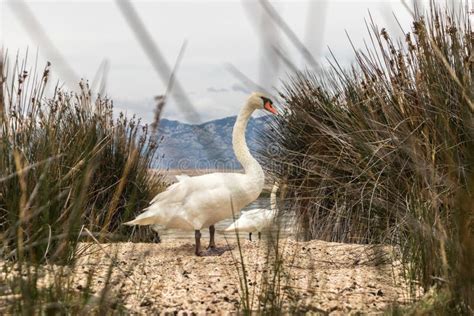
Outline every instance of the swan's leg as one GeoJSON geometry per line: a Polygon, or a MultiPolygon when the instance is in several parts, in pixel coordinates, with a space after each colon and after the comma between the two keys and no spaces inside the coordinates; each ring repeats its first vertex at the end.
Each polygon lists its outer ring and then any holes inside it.
{"type": "Polygon", "coordinates": [[[252,237],[252,232],[249,232],[249,241],[252,241],[251,235],[252,237]]]}
{"type": "Polygon", "coordinates": [[[258,239],[261,240],[261,232],[258,232],[258,239]]]}
{"type": "Polygon", "coordinates": [[[215,242],[214,239],[215,229],[214,225],[212,225],[209,227],[210,239],[210,240],[208,248],[212,249],[216,248],[215,242]]]}
{"type": "Polygon", "coordinates": [[[198,257],[199,256],[201,255],[200,248],[200,241],[201,235],[200,230],[195,230],[195,242],[196,244],[195,253],[198,257]]]}

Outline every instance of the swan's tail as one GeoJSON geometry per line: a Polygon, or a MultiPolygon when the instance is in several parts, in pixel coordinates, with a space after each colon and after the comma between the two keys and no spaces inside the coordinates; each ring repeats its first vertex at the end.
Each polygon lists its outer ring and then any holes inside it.
{"type": "Polygon", "coordinates": [[[236,231],[234,230],[238,227],[236,225],[237,221],[233,223],[227,227],[224,231],[228,232],[231,231],[236,231]]]}
{"type": "Polygon", "coordinates": [[[156,224],[156,214],[152,213],[151,210],[150,210],[141,214],[133,220],[128,222],[124,223],[124,225],[132,226],[135,225],[147,225],[156,224]]]}

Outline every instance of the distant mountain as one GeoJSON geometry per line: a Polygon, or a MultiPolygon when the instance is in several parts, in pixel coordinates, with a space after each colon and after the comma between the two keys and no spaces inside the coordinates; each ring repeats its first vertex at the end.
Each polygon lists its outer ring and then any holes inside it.
{"type": "MultiPolygon", "coordinates": [[[[241,167],[234,154],[232,148],[232,129],[237,117],[233,116],[211,121],[197,125],[193,125],[171,120],[161,119],[159,127],[159,135],[163,136],[163,141],[159,144],[158,151],[159,159],[158,164],[160,168],[173,169],[240,169],[241,167]]],[[[269,118],[263,117],[250,119],[247,129],[246,137],[250,150],[255,151],[258,146],[256,140],[258,130],[263,130],[267,128],[265,121],[269,118]]]]}

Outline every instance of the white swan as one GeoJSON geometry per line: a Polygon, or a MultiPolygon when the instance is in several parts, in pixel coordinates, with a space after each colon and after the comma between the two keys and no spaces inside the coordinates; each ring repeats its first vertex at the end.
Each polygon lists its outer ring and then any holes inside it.
{"type": "Polygon", "coordinates": [[[183,176],[177,177],[178,182],[172,185],[153,199],[146,211],[125,225],[146,225],[159,224],[169,228],[174,228],[186,230],[195,230],[196,247],[195,249],[196,255],[200,255],[200,230],[209,226],[210,236],[209,248],[215,248],[214,235],[215,230],[214,224],[224,219],[231,217],[257,198],[261,193],[264,183],[264,174],[262,168],[249,152],[245,137],[245,131],[249,120],[253,112],[257,109],[264,109],[274,114],[277,113],[271,100],[260,93],[252,93],[238,115],[233,130],[232,140],[234,153],[244,169],[245,174],[233,173],[214,173],[193,177],[183,176]]]}
{"type": "Polygon", "coordinates": [[[240,218],[230,225],[225,229],[226,232],[238,230],[236,231],[240,232],[249,232],[249,240],[251,241],[252,232],[258,232],[258,238],[261,239],[261,232],[267,229],[272,225],[275,218],[277,214],[276,193],[279,187],[275,182],[271,192],[270,199],[271,209],[253,209],[243,213],[240,218]]]}

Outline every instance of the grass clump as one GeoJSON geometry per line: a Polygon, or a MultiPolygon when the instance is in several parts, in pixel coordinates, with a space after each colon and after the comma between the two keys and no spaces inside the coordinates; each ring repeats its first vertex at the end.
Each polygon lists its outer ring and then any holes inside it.
{"type": "Polygon", "coordinates": [[[474,160],[473,41],[468,12],[446,12],[433,4],[427,17],[415,16],[411,32],[407,32],[404,41],[395,42],[384,29],[378,29],[373,22],[369,26],[371,47],[364,51],[355,50],[356,62],[350,71],[342,69],[336,61],[332,61],[332,69],[324,74],[302,73],[292,78],[281,93],[285,114],[273,120],[273,132],[261,136],[264,141],[273,143],[280,151],[261,151],[266,161],[275,161],[268,171],[288,183],[287,209],[296,210],[301,233],[307,239],[317,238],[331,241],[365,243],[389,243],[399,246],[410,278],[419,281],[426,290],[435,285],[449,293],[449,303],[443,306],[448,310],[467,313],[473,311],[474,275],[470,267],[474,258],[474,160]]]}
{"type": "Polygon", "coordinates": [[[100,96],[94,99],[86,83],[80,82],[80,93],[67,92],[56,86],[51,97],[44,97],[49,78],[50,64],[45,68],[39,78],[17,60],[10,68],[5,62],[2,71],[2,90],[3,96],[0,100],[0,132],[2,136],[0,143],[0,230],[4,257],[25,257],[38,262],[48,258],[63,261],[71,258],[80,231],[83,226],[93,232],[121,234],[125,236],[131,232],[130,228],[122,227],[121,223],[132,218],[136,212],[144,207],[151,196],[161,188],[161,177],[149,174],[149,169],[154,158],[157,144],[149,135],[147,126],[142,127],[139,120],[126,118],[122,113],[114,120],[112,112],[113,104],[111,100],[100,96]]]}
{"type": "Polygon", "coordinates": [[[94,278],[93,268],[87,277],[87,284],[78,291],[73,271],[77,268],[74,263],[80,254],[77,246],[80,241],[108,241],[120,239],[137,240],[150,240],[157,237],[148,230],[133,230],[120,224],[131,219],[146,206],[151,197],[163,188],[163,179],[160,174],[150,172],[157,148],[156,137],[134,117],[130,119],[121,114],[114,118],[112,101],[106,97],[93,95],[86,82],[79,83],[79,92],[69,92],[58,86],[50,90],[50,63],[38,74],[37,66],[28,69],[26,57],[23,62],[17,57],[13,64],[9,64],[8,59],[0,57],[0,265],[1,271],[0,312],[33,314],[52,313],[102,313],[111,308],[121,309],[119,302],[110,303],[106,298],[113,264],[109,266],[109,274],[100,293],[92,295],[91,288],[94,278]]]}

